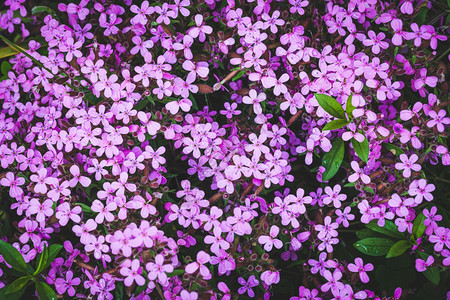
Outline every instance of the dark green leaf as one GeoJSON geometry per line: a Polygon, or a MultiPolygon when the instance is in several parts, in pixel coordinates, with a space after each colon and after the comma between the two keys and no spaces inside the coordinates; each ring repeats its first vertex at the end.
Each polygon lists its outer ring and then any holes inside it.
{"type": "Polygon", "coordinates": [[[424,224],[425,217],[423,213],[421,212],[415,219],[413,224],[412,233],[412,234],[416,240],[422,236],[426,229],[426,227],[424,224]]]}
{"type": "Polygon", "coordinates": [[[335,117],[341,119],[346,119],[345,112],[342,107],[340,103],[335,99],[330,96],[323,94],[315,94],[315,97],[319,104],[326,112],[335,117]]]}
{"type": "Polygon", "coordinates": [[[398,231],[398,227],[391,221],[387,220],[386,219],[384,227],[380,227],[378,226],[376,221],[371,221],[370,223],[366,224],[366,227],[374,231],[394,238],[399,239],[404,239],[405,237],[403,234],[398,231]]]}
{"type": "Polygon", "coordinates": [[[383,256],[387,254],[394,243],[392,240],[383,238],[372,237],[370,238],[366,238],[358,241],[354,243],[354,247],[358,250],[364,254],[372,256],[383,256]]]}
{"type": "Polygon", "coordinates": [[[25,274],[29,274],[27,267],[22,255],[18,250],[8,243],[1,240],[0,241],[0,254],[3,256],[4,260],[16,270],[20,272],[25,274]]]}
{"type": "Polygon", "coordinates": [[[353,117],[352,113],[355,108],[352,104],[352,98],[353,94],[352,94],[348,97],[346,105],[346,111],[347,115],[351,120],[353,117]]]}
{"type": "Polygon", "coordinates": [[[342,163],[344,156],[345,151],[344,144],[343,140],[340,138],[336,138],[332,145],[332,149],[328,152],[324,154],[322,162],[322,166],[326,169],[322,176],[322,181],[326,181],[332,178],[336,174],[340,167],[342,163]]]}
{"type": "Polygon", "coordinates": [[[357,237],[360,239],[362,239],[370,237],[383,237],[382,235],[374,231],[367,228],[363,229],[362,229],[356,232],[357,237]]]}
{"type": "Polygon", "coordinates": [[[56,300],[57,298],[57,296],[54,290],[47,284],[41,281],[36,281],[36,287],[40,300],[56,300]]]}
{"type": "Polygon", "coordinates": [[[124,286],[122,282],[116,282],[115,285],[115,299],[124,299],[124,286]]]}
{"type": "Polygon", "coordinates": [[[6,287],[6,291],[5,294],[7,295],[12,294],[25,289],[25,287],[29,281],[30,279],[30,277],[29,276],[25,276],[17,279],[9,285],[6,287]]]}
{"type": "Polygon", "coordinates": [[[170,278],[176,276],[181,275],[185,273],[185,270],[181,269],[175,269],[173,272],[165,274],[168,275],[166,276],[170,278]]]}
{"type": "Polygon", "coordinates": [[[2,62],[0,67],[1,71],[1,72],[3,75],[7,75],[8,73],[11,69],[12,68],[10,63],[6,60],[2,62]]]}
{"type": "Polygon", "coordinates": [[[367,163],[369,154],[369,143],[367,139],[368,138],[364,138],[363,142],[359,142],[353,138],[352,137],[351,142],[356,154],[357,154],[360,159],[366,163],[367,163]]]}
{"type": "Polygon", "coordinates": [[[322,130],[322,131],[329,130],[335,130],[343,127],[348,124],[348,121],[344,119],[336,119],[338,120],[333,120],[325,125],[322,130]]]}
{"type": "Polygon", "coordinates": [[[388,254],[387,252],[386,258],[390,258],[399,256],[405,252],[405,251],[411,247],[411,243],[409,241],[405,240],[401,240],[396,243],[390,248],[388,254]]]}
{"type": "Polygon", "coordinates": [[[48,267],[49,267],[52,262],[53,262],[60,251],[63,247],[62,245],[57,244],[53,244],[49,247],[48,252],[48,259],[43,269],[44,270],[48,267]]]}
{"type": "Polygon", "coordinates": [[[39,254],[36,267],[36,270],[33,275],[35,275],[39,274],[43,271],[46,264],[48,260],[49,254],[49,252],[47,246],[44,246],[43,251],[39,254]]]}
{"type": "Polygon", "coordinates": [[[431,267],[433,268],[429,268],[424,272],[423,273],[428,280],[435,285],[439,285],[440,279],[440,273],[437,267],[431,267]]]}

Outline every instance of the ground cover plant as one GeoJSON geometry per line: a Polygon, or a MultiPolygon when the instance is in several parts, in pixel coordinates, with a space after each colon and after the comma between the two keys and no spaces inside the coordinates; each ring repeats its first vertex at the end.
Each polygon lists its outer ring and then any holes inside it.
{"type": "Polygon", "coordinates": [[[78,1],[72,2],[5,0],[0,11],[1,66],[0,99],[0,299],[55,299],[59,298],[132,299],[447,299],[450,257],[448,143],[449,109],[447,71],[450,45],[447,40],[450,4],[444,1],[308,0],[264,0],[78,1]]]}

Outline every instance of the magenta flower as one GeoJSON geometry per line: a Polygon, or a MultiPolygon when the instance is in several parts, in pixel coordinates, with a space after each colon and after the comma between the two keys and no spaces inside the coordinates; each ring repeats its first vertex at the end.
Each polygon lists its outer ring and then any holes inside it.
{"type": "Polygon", "coordinates": [[[369,277],[366,272],[371,271],[374,269],[373,265],[369,263],[365,265],[364,264],[362,259],[358,257],[359,258],[355,258],[355,264],[351,263],[348,265],[348,269],[352,272],[358,272],[361,280],[364,283],[368,283],[369,281],[369,277]]]}
{"type": "Polygon", "coordinates": [[[429,266],[430,267],[434,262],[434,259],[432,255],[429,255],[426,261],[425,261],[422,259],[416,259],[415,266],[417,271],[420,272],[425,272],[429,266]]]}
{"type": "Polygon", "coordinates": [[[401,154],[399,157],[402,162],[400,163],[396,163],[394,167],[398,170],[403,170],[403,177],[408,178],[411,176],[411,170],[416,171],[420,171],[422,167],[418,164],[414,163],[418,160],[418,156],[416,154],[412,154],[409,158],[406,154],[401,154]]]}
{"type": "Polygon", "coordinates": [[[67,291],[68,295],[72,297],[75,295],[75,288],[72,286],[76,286],[80,284],[81,282],[80,278],[73,278],[73,272],[71,271],[67,271],[66,275],[66,279],[58,278],[55,281],[55,287],[57,292],[62,295],[63,294],[67,291]]]}
{"type": "Polygon", "coordinates": [[[448,117],[444,117],[446,116],[446,112],[445,110],[441,110],[437,113],[433,110],[432,109],[429,113],[429,117],[432,119],[428,121],[426,125],[431,128],[436,127],[439,132],[444,132],[445,128],[445,124],[446,125],[450,124],[450,118],[448,117]]]}
{"type": "Polygon", "coordinates": [[[137,285],[141,286],[145,284],[145,278],[141,275],[142,273],[142,268],[138,259],[134,259],[133,261],[127,260],[122,266],[120,270],[120,274],[125,277],[124,281],[124,285],[128,287],[132,285],[135,281],[137,285]]]}
{"type": "Polygon", "coordinates": [[[369,38],[362,41],[365,46],[372,46],[371,51],[372,49],[372,53],[376,54],[380,54],[380,49],[386,49],[390,46],[389,45],[388,43],[383,41],[385,37],[385,33],[381,32],[377,34],[373,31],[369,30],[368,34],[369,38]]]}
{"type": "Polygon", "coordinates": [[[442,250],[445,244],[446,248],[450,248],[450,229],[448,228],[442,227],[438,227],[434,229],[434,235],[430,235],[429,240],[431,243],[435,244],[433,249],[437,252],[443,251],[442,250]]]}
{"type": "Polygon", "coordinates": [[[259,285],[259,282],[254,275],[251,275],[248,279],[248,281],[245,281],[245,279],[241,277],[238,278],[238,282],[243,286],[238,289],[238,293],[241,294],[245,294],[243,293],[247,292],[247,295],[252,298],[256,295],[255,294],[252,288],[259,285]]]}

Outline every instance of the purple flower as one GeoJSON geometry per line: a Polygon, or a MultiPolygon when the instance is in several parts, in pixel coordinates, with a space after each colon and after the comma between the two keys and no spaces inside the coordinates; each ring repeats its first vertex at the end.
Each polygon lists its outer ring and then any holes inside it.
{"type": "Polygon", "coordinates": [[[58,293],[62,295],[63,294],[67,291],[68,295],[72,297],[75,295],[75,288],[72,286],[76,286],[79,285],[81,281],[80,278],[73,278],[73,272],[71,271],[67,271],[66,275],[66,279],[61,278],[57,278],[55,281],[55,287],[58,293]]]}
{"type": "Polygon", "coordinates": [[[254,275],[251,275],[248,279],[248,281],[245,281],[245,279],[241,277],[238,278],[238,282],[243,286],[238,289],[238,293],[241,294],[245,294],[243,293],[247,292],[248,296],[252,298],[256,295],[255,294],[252,288],[259,285],[259,282],[254,275]]]}

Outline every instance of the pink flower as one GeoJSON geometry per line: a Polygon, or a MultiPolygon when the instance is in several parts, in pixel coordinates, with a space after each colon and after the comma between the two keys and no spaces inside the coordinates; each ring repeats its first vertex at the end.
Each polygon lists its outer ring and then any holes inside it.
{"type": "Polygon", "coordinates": [[[323,203],[327,205],[333,202],[334,207],[339,208],[341,207],[341,201],[343,201],[347,199],[347,195],[345,194],[338,194],[341,190],[341,186],[337,183],[333,188],[332,190],[331,187],[326,186],[324,191],[327,195],[328,196],[323,199],[323,203]]]}
{"type": "Polygon", "coordinates": [[[11,172],[7,172],[9,173],[6,173],[5,177],[0,180],[0,184],[3,186],[9,187],[9,195],[13,198],[15,198],[22,195],[23,191],[21,187],[19,187],[25,183],[25,178],[21,177],[17,177],[11,172]]]}
{"type": "Polygon", "coordinates": [[[47,184],[55,184],[59,181],[57,179],[53,177],[47,176],[47,170],[46,168],[42,168],[38,170],[37,175],[33,173],[30,177],[30,180],[37,183],[36,184],[33,190],[37,193],[46,194],[48,189],[47,188],[47,184]]]}
{"type": "Polygon", "coordinates": [[[57,207],[57,211],[55,215],[56,218],[58,219],[61,226],[65,226],[68,222],[70,218],[73,222],[78,223],[82,220],[81,219],[79,215],[80,214],[82,210],[80,206],[77,206],[71,209],[70,210],[70,205],[68,202],[64,202],[57,207]]]}
{"type": "Polygon", "coordinates": [[[105,206],[102,202],[98,200],[94,200],[94,201],[91,206],[91,209],[95,212],[96,212],[100,213],[96,216],[95,221],[99,224],[103,223],[104,219],[106,219],[106,221],[111,222],[114,220],[114,216],[111,212],[111,211],[115,211],[117,208],[117,206],[115,202],[111,202],[105,206]]]}
{"type": "Polygon", "coordinates": [[[274,284],[277,284],[280,280],[280,275],[278,271],[274,270],[275,271],[270,270],[266,270],[266,271],[262,273],[260,277],[263,282],[268,285],[274,284]]]}
{"type": "Polygon", "coordinates": [[[442,251],[444,245],[448,248],[450,248],[450,229],[448,228],[442,227],[438,227],[434,229],[434,235],[429,236],[429,241],[434,244],[434,249],[437,253],[438,252],[442,251]]]}
{"type": "Polygon", "coordinates": [[[361,280],[364,283],[368,283],[369,281],[369,277],[366,272],[368,271],[372,271],[374,269],[373,265],[369,263],[365,265],[364,264],[362,259],[358,257],[358,258],[355,259],[355,264],[351,263],[348,265],[348,269],[352,272],[358,272],[361,280]]]}
{"type": "Polygon", "coordinates": [[[420,26],[420,29],[419,27],[416,23],[412,23],[411,26],[411,28],[415,37],[414,41],[414,45],[415,47],[419,47],[421,44],[421,40],[422,38],[427,40],[431,38],[431,34],[427,32],[427,27],[424,25],[420,26]]]}
{"type": "Polygon", "coordinates": [[[197,261],[186,265],[185,269],[186,273],[191,274],[192,274],[198,270],[205,280],[212,278],[212,275],[208,268],[204,265],[209,262],[211,256],[202,250],[197,253],[197,261]]]}
{"type": "Polygon", "coordinates": [[[406,199],[399,196],[398,194],[394,193],[388,203],[392,207],[396,208],[396,211],[395,211],[398,216],[403,217],[407,216],[409,214],[408,207],[412,206],[415,202],[413,198],[406,198],[406,199]]]}
{"type": "Polygon", "coordinates": [[[39,222],[43,222],[45,221],[45,217],[49,217],[53,215],[53,211],[52,207],[53,205],[53,201],[49,199],[46,200],[42,203],[40,203],[38,199],[34,198],[30,200],[30,205],[27,210],[27,215],[37,214],[36,215],[36,220],[39,222]]]}
{"type": "Polygon", "coordinates": [[[221,227],[218,226],[214,227],[213,232],[214,235],[209,235],[205,236],[204,240],[205,244],[211,244],[211,250],[214,254],[218,254],[220,249],[227,250],[230,248],[230,244],[222,237],[222,232],[221,227]]]}
{"type": "Polygon", "coordinates": [[[372,30],[369,30],[368,34],[369,38],[364,40],[363,43],[366,46],[372,46],[372,53],[377,54],[381,53],[380,52],[380,48],[383,49],[387,49],[390,45],[382,40],[385,38],[385,33],[381,32],[377,34],[372,30]]]}
{"type": "Polygon", "coordinates": [[[134,281],[135,281],[137,285],[142,286],[145,284],[145,278],[141,275],[142,273],[142,268],[138,259],[134,259],[131,263],[128,259],[123,265],[120,270],[120,274],[125,277],[124,281],[124,285],[128,287],[132,285],[134,281]]]}
{"type": "Polygon", "coordinates": [[[280,240],[275,238],[278,234],[279,233],[279,229],[277,226],[273,225],[270,230],[269,236],[265,235],[263,235],[258,238],[258,242],[262,245],[264,245],[264,249],[269,252],[271,251],[273,246],[275,246],[275,248],[280,249],[283,245],[284,244],[280,240]]]}
{"type": "Polygon", "coordinates": [[[360,180],[366,184],[369,184],[370,182],[370,177],[363,173],[363,171],[359,166],[359,165],[356,161],[352,161],[351,164],[352,169],[356,172],[348,177],[348,181],[351,182],[355,182],[360,179],[362,179],[360,180]]]}
{"type": "Polygon", "coordinates": [[[155,280],[157,277],[159,282],[163,285],[165,285],[168,279],[166,273],[170,273],[173,272],[174,267],[170,264],[168,264],[164,265],[164,256],[161,254],[159,254],[155,256],[155,263],[151,262],[147,263],[146,268],[148,272],[148,278],[151,280],[155,280]]]}
{"type": "Polygon", "coordinates": [[[80,183],[82,186],[87,187],[91,184],[91,179],[87,178],[89,177],[81,176],[79,167],[76,165],[72,165],[70,169],[70,173],[74,176],[69,182],[70,187],[74,187],[78,184],[76,183],[80,183]]]}
{"type": "Polygon", "coordinates": [[[436,127],[439,132],[444,132],[445,128],[445,124],[446,125],[450,124],[450,119],[449,117],[445,117],[446,115],[446,111],[442,109],[437,113],[433,110],[432,109],[429,113],[429,117],[432,119],[427,122],[427,127],[432,128],[436,126],[436,127]]]}
{"type": "Polygon", "coordinates": [[[342,278],[342,274],[339,269],[335,269],[332,275],[331,271],[325,270],[323,276],[328,282],[324,284],[320,287],[323,292],[326,292],[331,289],[333,293],[334,294],[344,288],[344,284],[338,281],[342,278]]]}
{"type": "Polygon", "coordinates": [[[412,154],[409,158],[406,154],[401,154],[399,158],[403,162],[401,163],[396,163],[394,167],[398,170],[403,170],[403,177],[408,178],[411,176],[411,170],[416,171],[420,171],[421,169],[421,165],[414,163],[418,160],[418,156],[416,154],[412,154]]]}
{"type": "Polygon", "coordinates": [[[426,261],[425,261],[422,259],[416,259],[415,265],[418,272],[422,272],[426,271],[428,267],[429,267],[434,263],[434,259],[432,255],[429,255],[426,261]]]}

